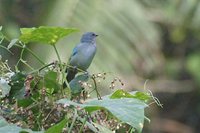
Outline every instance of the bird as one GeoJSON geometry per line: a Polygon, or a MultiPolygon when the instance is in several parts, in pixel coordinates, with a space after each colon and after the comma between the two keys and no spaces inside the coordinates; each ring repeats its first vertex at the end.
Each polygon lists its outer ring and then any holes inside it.
{"type": "Polygon", "coordinates": [[[80,40],[80,42],[79,44],[75,46],[69,59],[68,64],[69,67],[66,68],[66,72],[67,74],[66,78],[68,83],[70,83],[71,80],[74,79],[75,76],[78,72],[78,70],[87,71],[87,70],[91,63],[96,53],[97,48],[96,47],[96,38],[98,35],[96,33],[92,32],[87,32],[83,34],[80,40]]]}

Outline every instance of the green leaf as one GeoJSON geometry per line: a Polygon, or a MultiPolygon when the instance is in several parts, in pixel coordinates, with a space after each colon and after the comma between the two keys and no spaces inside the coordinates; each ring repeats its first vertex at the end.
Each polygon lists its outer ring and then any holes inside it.
{"type": "Polygon", "coordinates": [[[98,100],[94,100],[86,103],[88,110],[90,107],[91,106],[97,106],[102,107],[106,109],[110,112],[116,117],[123,122],[124,122],[136,128],[139,132],[142,130],[143,126],[144,118],[145,118],[144,113],[144,108],[148,106],[143,102],[139,100],[131,98],[123,98],[121,99],[112,99],[98,100]]]}
{"type": "Polygon", "coordinates": [[[149,100],[151,98],[149,94],[144,92],[135,91],[131,92],[130,93],[125,91],[125,90],[120,89],[116,91],[110,96],[111,99],[122,98],[134,98],[145,101],[149,100]]]}
{"type": "Polygon", "coordinates": [[[21,34],[23,35],[24,34],[28,34],[35,30],[37,28],[34,27],[32,28],[20,28],[21,34]]]}
{"type": "Polygon", "coordinates": [[[134,98],[145,101],[146,102],[151,99],[151,97],[149,93],[145,92],[134,91],[129,93],[131,94],[135,97],[134,98]]]}
{"type": "Polygon", "coordinates": [[[33,131],[29,129],[24,129],[14,124],[9,124],[4,118],[0,116],[0,133],[18,133],[22,132],[33,133],[44,133],[41,131],[33,131]]]}
{"type": "Polygon", "coordinates": [[[3,98],[9,94],[11,88],[5,80],[0,78],[0,99],[3,98]]]}
{"type": "Polygon", "coordinates": [[[54,45],[57,41],[63,37],[68,35],[74,32],[77,32],[78,30],[74,28],[68,28],[56,27],[52,27],[42,26],[38,28],[23,28],[19,29],[21,30],[20,42],[21,41],[25,43],[34,42],[38,42],[48,44],[54,45]]]}
{"type": "Polygon", "coordinates": [[[79,104],[71,101],[67,99],[62,99],[57,102],[58,103],[66,104],[71,105],[78,106],[84,108],[89,112],[101,109],[106,109],[111,113],[117,118],[123,122],[124,122],[130,125],[135,128],[140,132],[142,131],[144,120],[145,119],[144,112],[144,108],[148,106],[142,101],[134,98],[126,98],[114,99],[110,99],[106,98],[108,99],[98,100],[94,100],[87,102],[84,104],[79,104]]]}
{"type": "Polygon", "coordinates": [[[13,46],[15,45],[18,40],[19,39],[12,39],[8,46],[7,45],[7,49],[9,49],[13,46]]]}
{"type": "Polygon", "coordinates": [[[0,32],[2,30],[2,26],[0,26],[0,32]]]}
{"type": "Polygon", "coordinates": [[[112,99],[126,98],[136,98],[134,96],[127,92],[121,89],[120,89],[116,91],[109,97],[112,99]]]}
{"type": "Polygon", "coordinates": [[[68,120],[64,119],[55,125],[49,128],[45,133],[61,133],[67,122],[67,121],[68,120]]]}
{"type": "Polygon", "coordinates": [[[18,99],[22,99],[24,98],[25,90],[24,82],[25,82],[26,75],[20,72],[17,73],[11,77],[10,85],[11,87],[10,93],[9,97],[12,99],[14,97],[18,99]]]}
{"type": "Polygon", "coordinates": [[[52,94],[56,91],[58,91],[59,87],[59,85],[57,79],[58,74],[57,73],[53,71],[49,71],[46,75],[45,73],[44,80],[44,85],[46,88],[48,93],[51,94],[52,94]]]}
{"type": "Polygon", "coordinates": [[[27,98],[25,99],[21,99],[17,100],[17,103],[18,107],[26,107],[30,105],[34,102],[31,98],[27,98]]]}

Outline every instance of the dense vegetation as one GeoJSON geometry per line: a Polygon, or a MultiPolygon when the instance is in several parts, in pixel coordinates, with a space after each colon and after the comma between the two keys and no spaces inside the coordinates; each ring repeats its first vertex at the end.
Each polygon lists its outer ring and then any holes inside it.
{"type": "MultiPolygon", "coordinates": [[[[0,66],[1,71],[0,80],[0,96],[1,100],[0,123],[0,132],[32,132],[37,131],[49,133],[58,132],[69,132],[67,133],[76,132],[101,132],[122,131],[135,132],[133,131],[141,132],[144,124],[144,120],[149,120],[144,114],[144,110],[148,105],[150,99],[152,99],[159,104],[159,101],[154,97],[152,95],[150,91],[142,92],[137,91],[129,93],[122,89],[116,90],[115,89],[115,85],[117,82],[121,84],[122,88],[124,84],[118,76],[110,83],[110,88],[115,90],[111,95],[105,96],[102,97],[99,92],[99,85],[101,80],[105,80],[108,75],[107,73],[87,74],[82,70],[80,70],[80,74],[67,84],[66,78],[65,69],[72,66],[67,65],[61,61],[59,53],[56,47],[56,43],[61,38],[79,30],[75,29],[72,29],[56,27],[46,27],[42,26],[38,28],[21,28],[21,36],[17,39],[11,40],[7,47],[0,46],[8,51],[6,52],[13,53],[9,51],[14,47],[22,48],[19,60],[15,66],[15,70],[11,70],[6,61],[4,63],[1,59],[0,66]],[[31,42],[39,42],[53,47],[59,60],[48,64],[44,62],[33,52],[26,45],[31,42]],[[41,67],[39,69],[35,69],[24,60],[24,54],[25,50],[29,53],[41,63],[41,67]],[[19,64],[23,64],[30,69],[28,71],[24,71],[19,68],[19,64]],[[94,90],[97,98],[89,98],[94,90]],[[67,85],[67,87],[63,88],[64,81],[67,85]]],[[[7,38],[1,32],[1,43],[7,38]]]]}

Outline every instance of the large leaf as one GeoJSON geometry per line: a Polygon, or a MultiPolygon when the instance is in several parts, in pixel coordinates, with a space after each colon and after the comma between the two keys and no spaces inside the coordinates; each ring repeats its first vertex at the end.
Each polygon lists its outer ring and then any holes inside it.
{"type": "MultiPolygon", "coordinates": [[[[85,108],[88,110],[90,110],[90,107],[99,107],[97,106],[105,108],[110,111],[113,115],[123,122],[124,122],[134,127],[139,131],[141,131],[143,127],[144,117],[144,109],[147,105],[144,103],[136,99],[130,98],[125,98],[121,99],[108,99],[100,101],[101,100],[96,100],[86,103],[87,107],[85,108]]],[[[91,108],[93,109],[95,108],[91,108]]]]}
{"type": "Polygon", "coordinates": [[[148,106],[142,101],[134,98],[127,98],[113,99],[105,98],[107,99],[99,100],[92,100],[83,104],[79,104],[71,101],[67,99],[62,99],[57,102],[59,103],[71,105],[78,106],[84,108],[89,112],[90,112],[101,109],[106,109],[111,113],[117,118],[123,122],[124,122],[130,125],[135,128],[136,128],[140,133],[143,127],[144,117],[145,119],[144,112],[144,108],[148,106]]]}
{"type": "Polygon", "coordinates": [[[20,40],[25,43],[34,42],[39,42],[47,44],[54,44],[60,39],[63,37],[68,35],[74,32],[77,32],[78,30],[74,28],[68,28],[56,27],[52,27],[42,26],[38,28],[33,27],[35,28],[21,28],[21,33],[20,40]]]}
{"type": "Polygon", "coordinates": [[[6,121],[3,117],[0,116],[0,133],[21,133],[19,132],[28,133],[44,133],[42,131],[38,131],[38,132],[30,130],[31,129],[24,129],[14,124],[10,124],[7,122],[6,121]]]}

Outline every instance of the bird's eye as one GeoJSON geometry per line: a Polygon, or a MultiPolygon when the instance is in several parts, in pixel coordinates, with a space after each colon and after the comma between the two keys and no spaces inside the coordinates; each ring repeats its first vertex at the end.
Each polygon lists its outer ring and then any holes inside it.
{"type": "Polygon", "coordinates": [[[92,36],[96,36],[97,35],[93,33],[92,36]]]}

